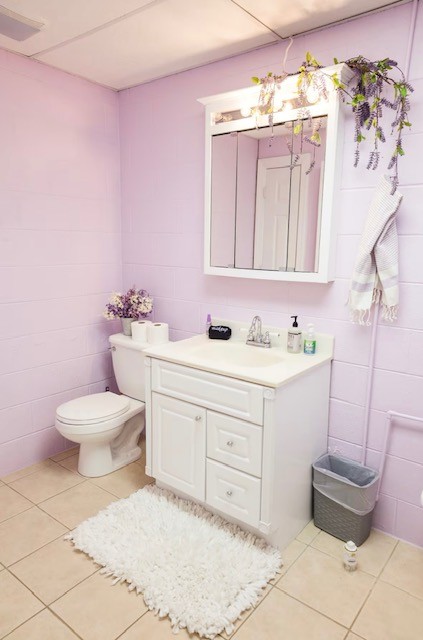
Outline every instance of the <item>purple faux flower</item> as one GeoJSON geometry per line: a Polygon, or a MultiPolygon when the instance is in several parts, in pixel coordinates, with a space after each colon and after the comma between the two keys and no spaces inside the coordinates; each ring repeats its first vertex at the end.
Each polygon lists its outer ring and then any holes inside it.
{"type": "Polygon", "coordinates": [[[125,318],[132,318],[135,320],[148,316],[153,310],[153,299],[147,291],[142,289],[138,290],[133,285],[125,294],[119,293],[113,293],[108,304],[106,304],[106,308],[103,314],[106,319],[125,318]]]}

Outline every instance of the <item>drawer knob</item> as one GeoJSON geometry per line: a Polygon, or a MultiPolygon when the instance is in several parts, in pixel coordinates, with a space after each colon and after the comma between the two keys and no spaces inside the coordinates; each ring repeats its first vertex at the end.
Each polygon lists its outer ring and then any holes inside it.
{"type": "Polygon", "coordinates": [[[227,490],[226,493],[227,496],[230,497],[232,496],[232,492],[231,490],[227,490]]]}
{"type": "Polygon", "coordinates": [[[195,418],[195,422],[196,420],[197,422],[201,420],[202,418],[202,416],[201,415],[197,415],[195,418]]]}
{"type": "Polygon", "coordinates": [[[232,447],[234,443],[232,442],[234,441],[229,440],[228,442],[227,440],[227,445],[228,447],[232,447]]]}

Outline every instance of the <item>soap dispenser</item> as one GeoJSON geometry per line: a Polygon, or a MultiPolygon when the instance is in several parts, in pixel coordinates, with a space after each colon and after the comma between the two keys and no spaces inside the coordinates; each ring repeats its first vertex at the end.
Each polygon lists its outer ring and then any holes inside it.
{"type": "Polygon", "coordinates": [[[291,316],[294,320],[292,327],[288,330],[287,345],[287,351],[290,353],[300,353],[302,347],[301,343],[302,333],[298,327],[297,318],[299,316],[291,316]]]}

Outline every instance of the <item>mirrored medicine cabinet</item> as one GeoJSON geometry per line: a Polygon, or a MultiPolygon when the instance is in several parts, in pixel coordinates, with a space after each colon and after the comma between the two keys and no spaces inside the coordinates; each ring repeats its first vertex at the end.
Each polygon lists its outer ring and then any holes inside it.
{"type": "MultiPolygon", "coordinates": [[[[274,103],[273,124],[269,124],[269,115],[251,114],[259,99],[259,86],[200,99],[206,110],[205,218],[204,272],[208,274],[236,277],[305,282],[328,282],[333,280],[337,208],[342,157],[344,112],[339,96],[329,80],[327,98],[314,103],[312,95],[305,112],[299,103],[295,75],[282,82],[279,103],[274,103]],[[319,131],[320,146],[303,143],[314,131],[319,131]],[[294,135],[301,120],[304,136],[294,135]]],[[[341,81],[348,82],[352,71],[343,64],[323,70],[329,75],[336,73],[341,81]]]]}

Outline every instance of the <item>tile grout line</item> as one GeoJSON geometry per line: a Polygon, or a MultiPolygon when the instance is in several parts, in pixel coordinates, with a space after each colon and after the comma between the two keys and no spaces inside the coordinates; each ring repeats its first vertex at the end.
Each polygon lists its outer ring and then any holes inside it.
{"type": "Polygon", "coordinates": [[[39,551],[53,542],[54,542],[64,538],[63,537],[69,533],[68,529],[67,532],[68,533],[64,532],[62,534],[46,543],[35,549],[29,553],[23,556],[9,565],[7,567],[5,564],[5,569],[7,569],[14,575],[15,575],[11,570],[12,567],[17,564],[23,560],[28,558],[35,553],[39,551]]]}
{"type": "Polygon", "coordinates": [[[376,578],[374,583],[368,593],[352,622],[349,628],[351,631],[368,601],[371,595],[378,584],[379,583],[381,574],[391,558],[398,544],[398,539],[397,541],[388,557],[379,574],[376,578]]]}

